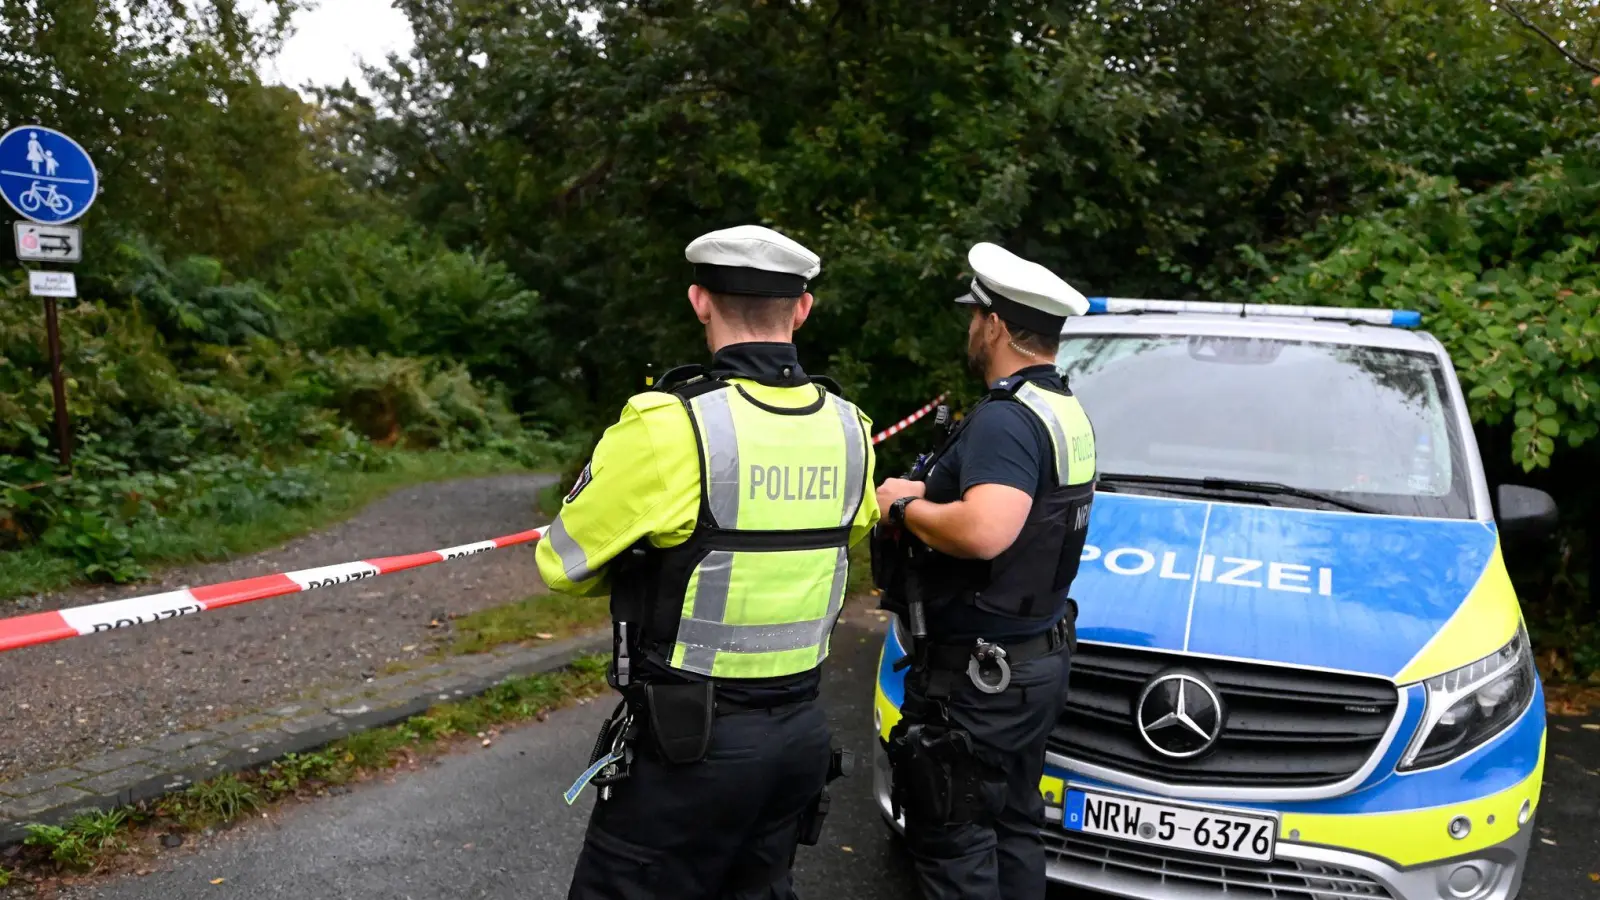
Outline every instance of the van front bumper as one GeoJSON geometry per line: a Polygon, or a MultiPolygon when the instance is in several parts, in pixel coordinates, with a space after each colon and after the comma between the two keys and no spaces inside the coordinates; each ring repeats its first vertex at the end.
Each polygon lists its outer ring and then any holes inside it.
{"type": "MultiPolygon", "coordinates": [[[[1061,808],[1047,806],[1048,825],[1041,831],[1047,851],[1047,877],[1052,881],[1136,900],[1208,900],[1250,898],[1265,900],[1512,900],[1519,892],[1536,819],[1530,819],[1504,840],[1457,857],[1404,866],[1373,855],[1279,838],[1273,863],[1252,863],[1203,857],[1118,840],[1070,833],[1060,828],[1061,808]]],[[[880,741],[874,751],[873,790],[882,813],[897,831],[903,826],[890,813],[888,761],[880,741]]]]}

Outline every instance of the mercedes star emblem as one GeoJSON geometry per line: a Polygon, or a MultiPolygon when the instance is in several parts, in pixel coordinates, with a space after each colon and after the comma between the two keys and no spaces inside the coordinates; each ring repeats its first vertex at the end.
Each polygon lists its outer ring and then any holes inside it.
{"type": "Polygon", "coordinates": [[[1195,757],[1209,749],[1221,735],[1224,713],[1219,695],[1204,677],[1196,673],[1176,671],[1158,675],[1147,684],[1140,695],[1136,708],[1136,724],[1141,735],[1149,746],[1166,757],[1180,759],[1195,757]]]}

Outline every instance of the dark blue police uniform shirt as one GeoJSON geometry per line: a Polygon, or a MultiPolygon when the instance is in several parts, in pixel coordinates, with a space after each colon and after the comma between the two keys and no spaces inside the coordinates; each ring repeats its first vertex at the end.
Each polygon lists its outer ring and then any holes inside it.
{"type": "MultiPolygon", "coordinates": [[[[1053,487],[1053,451],[1048,434],[1038,417],[1020,403],[998,401],[986,403],[974,411],[969,422],[926,479],[925,497],[932,502],[947,503],[957,501],[972,487],[982,484],[1003,484],[1029,493],[1036,501],[1053,487]]],[[[1015,622],[962,605],[950,604],[945,608],[928,610],[929,634],[936,641],[966,641],[980,637],[995,640],[1033,636],[1043,630],[1036,624],[1020,627],[1015,622]]],[[[1064,385],[1054,365],[1038,365],[1019,370],[1013,377],[1025,377],[1041,387],[1059,389],[1064,385]]]]}

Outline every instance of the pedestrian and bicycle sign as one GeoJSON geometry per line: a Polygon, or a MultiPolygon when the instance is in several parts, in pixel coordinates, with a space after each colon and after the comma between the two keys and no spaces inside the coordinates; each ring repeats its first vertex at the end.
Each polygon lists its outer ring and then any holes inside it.
{"type": "Polygon", "coordinates": [[[61,132],[42,126],[23,124],[0,136],[0,193],[11,207],[26,218],[43,225],[56,225],[68,223],[83,215],[94,202],[98,189],[98,174],[86,151],[72,139],[61,132]]]}
{"type": "Polygon", "coordinates": [[[14,222],[15,249],[18,261],[29,261],[75,263],[82,260],[82,246],[81,229],[76,226],[55,226],[24,222],[14,222]]]}

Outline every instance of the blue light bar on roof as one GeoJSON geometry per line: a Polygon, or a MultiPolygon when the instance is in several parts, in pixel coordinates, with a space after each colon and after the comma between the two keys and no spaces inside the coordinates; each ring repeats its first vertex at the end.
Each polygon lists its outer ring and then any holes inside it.
{"type": "Polygon", "coordinates": [[[1090,314],[1137,312],[1199,313],[1325,319],[1410,328],[1421,326],[1420,312],[1407,310],[1363,309],[1201,301],[1092,297],[1088,298],[1090,314]]]}

